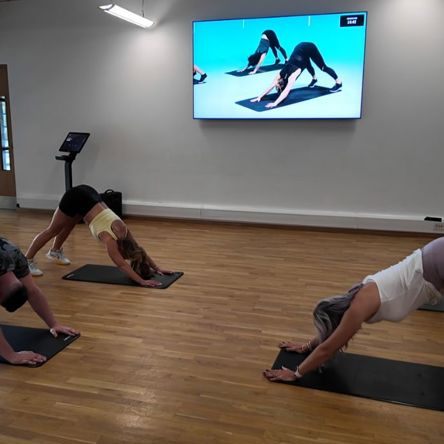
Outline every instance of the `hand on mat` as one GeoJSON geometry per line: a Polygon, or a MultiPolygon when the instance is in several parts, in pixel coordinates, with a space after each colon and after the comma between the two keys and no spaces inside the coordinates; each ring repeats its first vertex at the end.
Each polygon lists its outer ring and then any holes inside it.
{"type": "Polygon", "coordinates": [[[158,268],[154,271],[158,274],[161,275],[170,275],[174,274],[174,271],[166,270],[158,268]]]}
{"type": "Polygon", "coordinates": [[[61,333],[70,336],[75,336],[79,334],[79,331],[67,326],[64,326],[59,324],[55,324],[51,329],[50,327],[50,332],[54,337],[58,337],[58,333],[61,333]]]}
{"type": "Polygon", "coordinates": [[[264,370],[263,374],[268,380],[273,382],[278,381],[294,381],[297,379],[295,372],[285,367],[283,365],[281,369],[272,370],[268,369],[264,370]]]}
{"type": "Polygon", "coordinates": [[[284,349],[289,352],[304,353],[308,352],[309,348],[308,343],[299,343],[288,341],[281,341],[279,344],[279,348],[284,349]]]}
{"type": "Polygon", "coordinates": [[[273,101],[272,103],[268,103],[266,106],[266,108],[273,108],[277,106],[273,101]]]}
{"type": "Polygon", "coordinates": [[[256,98],[250,100],[250,102],[258,102],[262,99],[260,97],[256,97],[256,98]]]}
{"type": "Polygon", "coordinates": [[[162,283],[158,281],[154,280],[145,280],[140,284],[144,287],[158,287],[162,285],[162,283]]]}
{"type": "Polygon", "coordinates": [[[36,365],[44,362],[48,359],[44,356],[30,351],[18,351],[20,352],[15,352],[11,359],[7,360],[12,364],[19,365],[36,365]]]}

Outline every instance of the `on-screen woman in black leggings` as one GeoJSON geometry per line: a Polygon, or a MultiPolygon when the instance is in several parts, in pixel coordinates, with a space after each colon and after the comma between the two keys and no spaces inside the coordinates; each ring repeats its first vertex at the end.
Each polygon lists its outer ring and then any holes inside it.
{"type": "Polygon", "coordinates": [[[275,57],[275,64],[281,63],[278,57],[277,49],[279,50],[283,56],[286,61],[287,59],[287,54],[284,48],[281,46],[275,31],[271,30],[265,30],[262,34],[258,47],[254,53],[248,57],[248,63],[246,67],[239,72],[245,71],[251,68],[255,68],[249,73],[254,75],[262,64],[270,47],[275,57]]]}
{"type": "Polygon", "coordinates": [[[316,75],[311,62],[312,61],[324,72],[331,76],[335,81],[335,85],[329,90],[335,92],[341,89],[343,83],[332,68],[326,65],[324,60],[316,45],[311,42],[302,42],[295,47],[288,61],[264,93],[252,100],[252,102],[258,102],[274,88],[280,93],[275,101],[266,105],[267,108],[272,108],[278,106],[288,95],[300,74],[307,69],[312,76],[312,80],[308,86],[313,87],[317,81],[316,75]]]}

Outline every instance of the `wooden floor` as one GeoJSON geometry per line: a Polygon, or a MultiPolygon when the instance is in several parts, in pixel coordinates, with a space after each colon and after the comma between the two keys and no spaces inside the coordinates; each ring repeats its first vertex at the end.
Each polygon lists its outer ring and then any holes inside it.
{"type": "MultiPolygon", "coordinates": [[[[86,263],[109,264],[103,247],[91,238],[84,225],[79,225],[66,244],[65,251],[73,265],[65,267],[49,263],[42,252],[37,257],[45,275],[37,280],[60,321],[81,329],[82,337],[39,369],[0,365],[0,443],[91,444],[143,443],[240,444],[438,443],[444,443],[444,413],[271,383],[262,378],[261,371],[272,364],[277,354],[277,343],[283,339],[309,339],[313,333],[311,310],[318,298],[344,291],[367,274],[392,264],[431,239],[428,235],[309,231],[303,229],[128,218],[128,223],[136,237],[162,267],[182,271],[186,274],[168,290],[161,290],[61,281],[61,275],[86,263]]],[[[400,324],[382,323],[364,327],[350,344],[349,351],[369,355],[444,366],[444,313],[417,311],[400,324]]],[[[0,233],[25,249],[35,234],[49,223],[49,213],[0,211],[0,233]]],[[[0,322],[38,327],[43,325],[27,306],[15,314],[1,313],[0,322]]]]}

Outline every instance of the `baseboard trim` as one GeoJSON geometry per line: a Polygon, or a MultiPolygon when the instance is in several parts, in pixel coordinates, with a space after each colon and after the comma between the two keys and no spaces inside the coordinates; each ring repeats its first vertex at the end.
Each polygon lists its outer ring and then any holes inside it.
{"type": "Polygon", "coordinates": [[[296,226],[302,226],[324,228],[334,228],[409,232],[444,234],[444,223],[425,221],[423,216],[374,214],[343,212],[326,212],[277,210],[273,209],[212,207],[204,206],[200,207],[173,205],[145,204],[129,201],[124,204],[124,214],[152,217],[158,217],[221,221],[296,226]]]}
{"type": "MultiPolygon", "coordinates": [[[[398,215],[365,213],[313,211],[260,208],[209,206],[174,204],[163,204],[128,200],[124,202],[123,213],[129,215],[153,217],[187,219],[210,221],[253,223],[324,228],[334,228],[427,233],[444,234],[444,223],[423,220],[425,216],[411,215],[398,215]]],[[[34,209],[55,209],[58,203],[58,199],[37,199],[29,197],[18,199],[21,208],[34,209]]]]}
{"type": "Polygon", "coordinates": [[[11,197],[12,196],[0,196],[0,209],[15,209],[16,207],[17,201],[15,196],[11,197]]]}

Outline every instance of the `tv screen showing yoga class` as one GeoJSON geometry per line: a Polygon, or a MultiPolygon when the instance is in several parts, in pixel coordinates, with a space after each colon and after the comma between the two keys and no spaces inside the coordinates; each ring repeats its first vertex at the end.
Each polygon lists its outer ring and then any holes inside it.
{"type": "Polygon", "coordinates": [[[193,65],[194,119],[361,119],[367,19],[367,12],[345,12],[338,13],[276,17],[197,21],[193,21],[193,65]]]}

